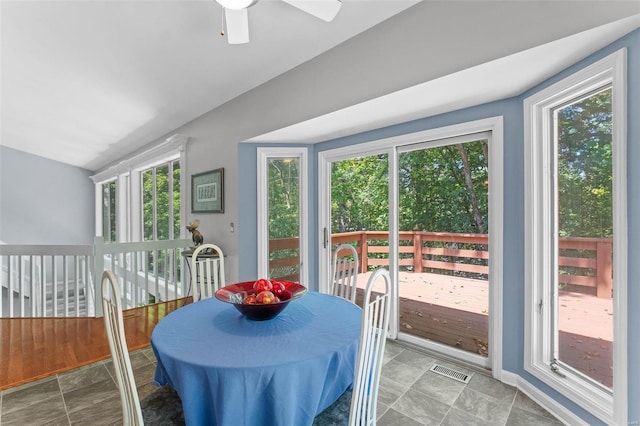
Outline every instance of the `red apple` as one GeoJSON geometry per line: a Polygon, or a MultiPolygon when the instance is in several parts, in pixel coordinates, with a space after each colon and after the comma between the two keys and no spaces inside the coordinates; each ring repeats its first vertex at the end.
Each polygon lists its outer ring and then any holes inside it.
{"type": "Polygon", "coordinates": [[[281,295],[286,289],[285,285],[282,282],[278,281],[272,281],[272,287],[273,287],[271,291],[277,296],[281,295]]]}
{"type": "Polygon", "coordinates": [[[271,291],[272,289],[272,284],[269,280],[265,279],[259,279],[254,283],[253,288],[257,293],[264,291],[271,291]]]}
{"type": "Polygon", "coordinates": [[[270,291],[269,290],[266,290],[262,291],[256,295],[256,301],[261,304],[270,304],[275,303],[275,299],[276,299],[275,295],[270,291]]]}
{"type": "Polygon", "coordinates": [[[255,295],[250,295],[246,297],[245,297],[243,301],[243,304],[255,304],[257,303],[257,299],[255,295]]]}

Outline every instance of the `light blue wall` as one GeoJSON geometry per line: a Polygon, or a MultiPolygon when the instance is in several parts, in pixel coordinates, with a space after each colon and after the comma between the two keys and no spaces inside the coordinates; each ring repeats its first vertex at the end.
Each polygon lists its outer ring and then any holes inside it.
{"type": "MultiPolygon", "coordinates": [[[[629,243],[628,247],[629,267],[628,316],[629,398],[629,422],[640,422],[640,362],[635,361],[640,353],[640,333],[636,330],[640,320],[640,269],[640,214],[640,142],[640,48],[640,30],[636,30],[609,46],[518,97],[384,128],[318,144],[312,147],[310,184],[312,189],[309,197],[311,246],[310,255],[311,277],[317,276],[319,244],[317,236],[317,153],[321,151],[414,132],[500,115],[504,116],[504,279],[503,368],[521,376],[590,424],[600,424],[598,420],[582,409],[526,372],[523,367],[524,329],[524,174],[524,155],[523,102],[524,98],[623,47],[628,47],[628,193],[629,243]]],[[[241,144],[239,151],[239,170],[245,171],[239,177],[239,211],[239,248],[241,265],[257,265],[257,258],[255,246],[257,197],[256,190],[256,144],[241,144]]],[[[253,266],[240,271],[241,280],[255,279],[257,271],[253,266]]],[[[317,290],[317,284],[311,279],[310,287],[317,290]]]]}
{"type": "Polygon", "coordinates": [[[95,233],[95,206],[94,185],[90,178],[90,171],[6,147],[0,145],[0,241],[9,244],[92,244],[95,233]]]}

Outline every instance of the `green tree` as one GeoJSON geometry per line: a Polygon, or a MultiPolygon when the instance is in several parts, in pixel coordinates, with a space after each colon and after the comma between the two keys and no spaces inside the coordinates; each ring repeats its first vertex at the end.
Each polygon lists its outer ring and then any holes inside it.
{"type": "Polygon", "coordinates": [[[332,164],[332,203],[331,207],[332,217],[332,233],[361,230],[386,230],[388,226],[388,163],[386,154],[382,154],[339,161],[332,164]]]}
{"type": "Polygon", "coordinates": [[[558,154],[558,201],[560,236],[587,237],[611,237],[613,229],[612,218],[612,125],[611,88],[557,110],[558,154]]]}

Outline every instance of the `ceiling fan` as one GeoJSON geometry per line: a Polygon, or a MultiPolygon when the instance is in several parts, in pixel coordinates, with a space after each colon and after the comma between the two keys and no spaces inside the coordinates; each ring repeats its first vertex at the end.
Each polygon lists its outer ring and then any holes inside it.
{"type": "MultiPolygon", "coordinates": [[[[248,8],[256,3],[259,0],[215,0],[224,8],[227,36],[229,44],[241,44],[249,42],[248,8]]],[[[341,0],[281,0],[328,23],[334,19],[341,7],[341,0]]]]}

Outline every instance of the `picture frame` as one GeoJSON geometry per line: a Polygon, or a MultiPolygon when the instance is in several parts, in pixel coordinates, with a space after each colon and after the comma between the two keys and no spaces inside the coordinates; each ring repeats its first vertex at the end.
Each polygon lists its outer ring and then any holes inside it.
{"type": "Polygon", "coordinates": [[[191,175],[191,213],[224,213],[224,167],[209,171],[191,175]]]}

